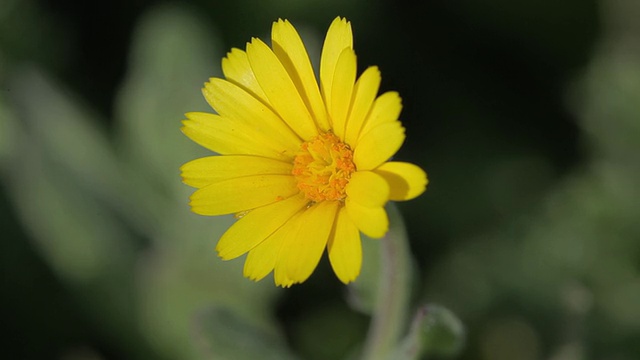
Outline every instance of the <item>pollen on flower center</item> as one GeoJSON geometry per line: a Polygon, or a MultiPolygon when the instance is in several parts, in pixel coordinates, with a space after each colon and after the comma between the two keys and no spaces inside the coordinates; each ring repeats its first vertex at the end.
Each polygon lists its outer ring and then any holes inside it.
{"type": "Polygon", "coordinates": [[[346,196],[345,189],[352,173],[356,170],[353,161],[353,151],[335,135],[331,131],[319,135],[301,145],[300,149],[294,160],[292,174],[297,178],[297,187],[306,195],[307,199],[316,202],[327,200],[339,201],[344,200],[346,196]]]}

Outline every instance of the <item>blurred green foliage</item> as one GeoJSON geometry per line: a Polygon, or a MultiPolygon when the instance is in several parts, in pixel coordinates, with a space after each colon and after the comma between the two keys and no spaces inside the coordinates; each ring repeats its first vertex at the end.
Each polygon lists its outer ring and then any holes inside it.
{"type": "Polygon", "coordinates": [[[353,357],[366,333],[377,264],[377,243],[367,239],[363,279],[350,288],[341,287],[325,260],[307,283],[286,290],[275,288],[269,279],[255,283],[242,278],[242,260],[222,263],[214,254],[215,241],[233,220],[229,217],[208,218],[190,214],[186,201],[191,190],[179,182],[179,165],[207,153],[178,132],[184,112],[208,110],[198,88],[211,76],[220,76],[220,60],[231,47],[242,47],[251,36],[267,37],[272,20],[288,17],[302,33],[316,61],[324,31],[335,15],[347,16],[352,22],[360,67],[378,64],[383,74],[383,90],[400,90],[405,106],[402,117],[409,137],[397,158],[421,164],[431,176],[429,191],[415,201],[398,206],[405,216],[415,260],[414,304],[437,303],[442,319],[466,327],[463,349],[447,353],[446,339],[434,344],[431,359],[455,353],[459,359],[640,359],[640,165],[640,33],[640,5],[634,0],[506,1],[326,1],[193,1],[170,5],[147,1],[103,3],[97,13],[92,3],[6,0],[0,8],[0,175],[2,320],[10,335],[2,339],[2,357],[21,359],[233,359],[270,358],[332,359],[353,357]]]}

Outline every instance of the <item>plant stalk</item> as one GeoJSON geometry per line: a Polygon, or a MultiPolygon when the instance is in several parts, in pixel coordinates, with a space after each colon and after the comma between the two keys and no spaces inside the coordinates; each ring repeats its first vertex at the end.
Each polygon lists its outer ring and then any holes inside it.
{"type": "Polygon", "coordinates": [[[380,281],[378,286],[374,310],[363,350],[362,360],[389,360],[394,350],[398,345],[401,337],[405,331],[410,297],[411,265],[411,258],[407,235],[403,220],[400,213],[395,204],[391,203],[387,206],[390,222],[390,229],[381,242],[381,260],[380,281]]]}

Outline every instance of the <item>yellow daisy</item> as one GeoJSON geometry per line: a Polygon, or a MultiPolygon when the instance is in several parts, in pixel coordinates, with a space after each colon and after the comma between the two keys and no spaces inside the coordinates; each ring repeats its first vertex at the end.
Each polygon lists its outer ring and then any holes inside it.
{"type": "Polygon", "coordinates": [[[331,265],[338,278],[345,284],[355,280],[360,272],[362,260],[360,232],[372,238],[381,238],[387,233],[389,221],[384,207],[388,200],[400,201],[415,198],[425,190],[427,179],[423,170],[413,164],[388,161],[399,149],[405,138],[404,129],[398,119],[401,109],[401,100],[397,92],[387,92],[377,97],[381,78],[377,66],[368,67],[356,81],[357,68],[350,21],[338,17],[331,23],[322,50],[318,83],[302,39],[289,21],[279,20],[273,24],[271,47],[254,37],[244,51],[233,48],[221,62],[225,79],[212,78],[203,86],[204,97],[217,114],[193,112],[187,114],[181,131],[195,142],[221,155],[196,159],[181,167],[183,182],[198,189],[190,198],[191,211],[203,215],[235,214],[238,219],[219,240],[216,249],[221,259],[228,260],[246,254],[244,276],[257,281],[274,271],[275,284],[286,287],[305,281],[316,267],[326,247],[331,265]]]}

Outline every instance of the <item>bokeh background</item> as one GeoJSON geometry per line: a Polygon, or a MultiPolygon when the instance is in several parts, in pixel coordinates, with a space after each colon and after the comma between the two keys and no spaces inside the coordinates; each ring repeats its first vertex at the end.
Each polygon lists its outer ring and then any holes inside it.
{"type": "MultiPolygon", "coordinates": [[[[462,359],[634,360],[640,358],[640,21],[640,2],[633,0],[442,0],[416,1],[261,0],[159,2],[150,0],[93,2],[29,0],[3,0],[0,6],[0,323],[4,334],[0,341],[0,357],[8,359],[341,359],[353,354],[366,331],[369,315],[353,308],[348,292],[333,275],[325,259],[308,282],[289,289],[276,289],[269,278],[257,284],[242,278],[242,260],[222,263],[212,249],[232,218],[205,218],[190,213],[186,202],[191,189],[180,183],[178,167],[184,162],[207,153],[178,132],[183,112],[208,110],[199,89],[209,76],[220,76],[220,60],[231,47],[242,47],[253,35],[267,40],[272,21],[287,17],[299,29],[317,63],[324,32],[337,14],[351,19],[360,70],[378,64],[383,74],[382,90],[398,90],[403,98],[407,142],[396,158],[417,163],[428,171],[431,182],[425,195],[399,207],[405,218],[415,259],[414,303],[438,304],[451,310],[465,324],[465,346],[452,357],[462,359]]],[[[446,351],[431,358],[445,358],[446,351]]]]}

